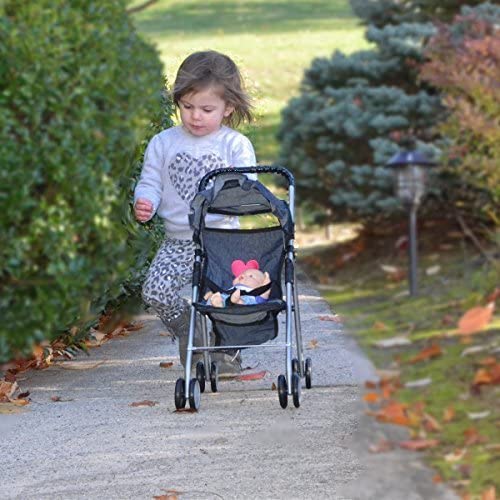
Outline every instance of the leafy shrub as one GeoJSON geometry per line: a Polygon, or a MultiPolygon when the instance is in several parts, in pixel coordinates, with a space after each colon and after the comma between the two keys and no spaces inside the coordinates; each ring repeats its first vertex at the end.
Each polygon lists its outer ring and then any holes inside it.
{"type": "Polygon", "coordinates": [[[2,321],[0,328],[0,359],[4,360],[15,354],[28,352],[33,342],[53,338],[72,325],[92,322],[106,301],[121,294],[123,280],[127,279],[137,252],[128,245],[129,237],[124,221],[130,218],[128,201],[137,145],[151,117],[158,111],[160,91],[163,85],[162,67],[156,51],[138,37],[125,10],[125,2],[120,0],[6,0],[0,8],[0,126],[1,133],[0,154],[2,165],[0,172],[0,308],[2,321]]]}
{"type": "Polygon", "coordinates": [[[372,220],[388,213],[399,204],[393,194],[392,173],[383,166],[409,137],[417,140],[419,149],[431,150],[429,130],[440,118],[439,98],[427,86],[417,84],[417,67],[423,60],[423,42],[436,31],[431,24],[402,24],[383,28],[369,27],[366,38],[377,46],[376,50],[361,51],[348,56],[336,51],[331,58],[317,58],[305,73],[300,96],[291,100],[283,112],[279,138],[281,142],[281,162],[294,170],[302,202],[306,201],[339,220],[372,220]]]}
{"type": "Polygon", "coordinates": [[[444,92],[443,102],[451,112],[439,130],[452,142],[442,161],[452,175],[459,176],[449,197],[471,215],[489,220],[500,226],[498,211],[500,204],[500,169],[497,162],[500,157],[500,130],[497,123],[500,113],[500,90],[498,84],[500,80],[500,7],[488,3],[475,8],[464,8],[451,25],[440,25],[438,32],[430,41],[426,49],[426,54],[430,59],[422,68],[421,77],[444,92]]]}

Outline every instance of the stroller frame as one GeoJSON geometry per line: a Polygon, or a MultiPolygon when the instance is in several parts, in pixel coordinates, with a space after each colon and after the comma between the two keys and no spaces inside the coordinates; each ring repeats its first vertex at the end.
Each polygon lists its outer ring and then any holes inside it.
{"type": "MultiPolygon", "coordinates": [[[[189,328],[184,378],[178,378],[175,388],[175,404],[177,409],[183,409],[188,401],[191,409],[198,410],[200,406],[201,394],[205,389],[205,381],[210,380],[212,392],[218,392],[218,368],[216,363],[211,361],[210,352],[258,348],[286,349],[286,375],[279,375],[277,385],[279,401],[282,408],[287,408],[288,396],[292,396],[295,408],[300,406],[301,390],[301,378],[305,378],[306,388],[312,388],[312,363],[310,358],[304,360],[299,301],[296,287],[294,225],[295,184],[293,175],[286,168],[278,166],[256,166],[249,167],[216,169],[205,175],[200,181],[198,191],[191,205],[190,223],[194,231],[195,255],[193,270],[189,328]],[[266,340],[256,343],[232,343],[221,345],[210,345],[207,323],[209,317],[214,321],[214,316],[232,314],[224,310],[205,305],[200,300],[206,271],[204,259],[205,250],[201,233],[207,209],[201,210],[200,206],[207,201],[202,193],[220,193],[223,189],[236,188],[253,184],[269,203],[269,207],[249,204],[242,206],[250,209],[233,206],[227,206],[210,212],[226,214],[247,215],[266,213],[273,213],[281,223],[279,229],[283,230],[283,261],[279,267],[278,286],[281,297],[273,304],[234,306],[229,308],[242,317],[261,314],[263,310],[276,326],[274,337],[278,336],[276,316],[282,311],[286,310],[285,343],[265,344],[266,340]],[[258,181],[249,179],[245,174],[260,174],[267,173],[281,175],[287,181],[288,201],[279,200],[258,181]],[[203,361],[197,361],[195,377],[191,376],[193,352],[203,352],[203,361]],[[201,336],[202,346],[193,346],[197,325],[201,326],[201,336]],[[293,330],[295,330],[295,344],[297,357],[293,358],[293,330]],[[285,299],[284,303],[281,283],[283,278],[285,286],[285,299]],[[212,180],[212,188],[206,188],[212,180]]],[[[257,323],[241,323],[251,326],[257,323]]],[[[278,226],[270,229],[277,230],[278,226]]]]}

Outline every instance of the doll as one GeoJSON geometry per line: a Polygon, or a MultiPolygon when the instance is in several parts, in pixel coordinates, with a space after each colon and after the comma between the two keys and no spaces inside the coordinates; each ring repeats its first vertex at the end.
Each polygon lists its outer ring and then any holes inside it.
{"type": "Polygon", "coordinates": [[[228,299],[232,304],[249,305],[259,304],[268,301],[270,293],[270,288],[266,287],[263,292],[257,295],[248,294],[248,293],[271,283],[269,273],[260,271],[258,262],[254,260],[250,260],[246,264],[240,260],[234,260],[231,266],[234,277],[233,284],[234,288],[226,292],[215,292],[217,293],[208,292],[204,297],[208,305],[216,307],[226,307],[228,299]]]}

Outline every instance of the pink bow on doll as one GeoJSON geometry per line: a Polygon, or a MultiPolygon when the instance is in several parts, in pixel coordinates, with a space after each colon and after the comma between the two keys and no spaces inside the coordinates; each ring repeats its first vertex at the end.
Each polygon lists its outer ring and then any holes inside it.
{"type": "Polygon", "coordinates": [[[232,262],[231,266],[231,270],[234,276],[236,277],[240,276],[243,272],[249,269],[259,269],[259,265],[257,261],[255,260],[249,260],[246,264],[244,261],[240,260],[236,260],[232,262]]]}

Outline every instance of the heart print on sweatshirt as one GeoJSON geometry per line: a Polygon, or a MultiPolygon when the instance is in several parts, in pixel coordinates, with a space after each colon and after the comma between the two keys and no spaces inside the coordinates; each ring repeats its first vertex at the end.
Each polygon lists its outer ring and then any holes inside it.
{"type": "Polygon", "coordinates": [[[168,167],[168,171],[170,179],[175,190],[182,199],[189,204],[197,193],[199,182],[204,175],[213,170],[219,168],[223,168],[227,166],[220,157],[212,153],[204,154],[200,158],[196,158],[185,152],[177,154],[174,161],[168,167]]]}

